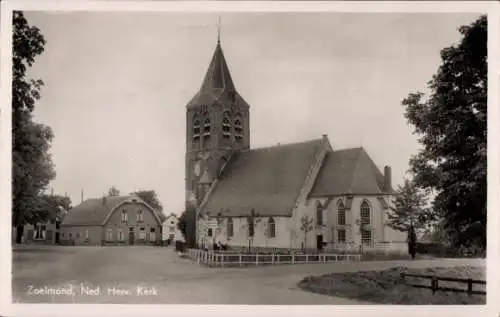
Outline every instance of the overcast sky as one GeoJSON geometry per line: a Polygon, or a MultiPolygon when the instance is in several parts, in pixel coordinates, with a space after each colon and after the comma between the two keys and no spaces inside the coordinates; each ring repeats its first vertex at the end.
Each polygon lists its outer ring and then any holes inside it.
{"type": "MultiPolygon", "coordinates": [[[[36,120],[50,126],[56,135],[51,149],[58,177],[51,183],[55,193],[68,194],[75,205],[80,203],[80,193],[83,188],[85,198],[100,197],[113,185],[125,194],[138,189],[155,189],[167,213],[181,213],[184,203],[185,106],[199,88],[215,48],[217,35],[217,14],[203,13],[60,13],[26,12],[27,20],[40,28],[47,42],[45,51],[31,71],[32,76],[40,78],[46,83],[35,111],[36,120]]],[[[407,169],[410,156],[418,151],[419,145],[404,117],[401,101],[410,92],[424,89],[440,64],[440,50],[459,41],[458,26],[473,22],[478,14],[300,13],[291,14],[223,13],[222,18],[221,42],[236,88],[251,106],[251,148],[307,140],[327,134],[334,149],[363,146],[378,166],[391,165],[393,169],[393,184],[400,184],[407,169]]]]}

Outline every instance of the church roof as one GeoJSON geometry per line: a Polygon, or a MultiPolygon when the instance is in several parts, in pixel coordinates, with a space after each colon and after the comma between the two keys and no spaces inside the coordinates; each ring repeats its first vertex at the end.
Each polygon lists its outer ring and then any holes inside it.
{"type": "Polygon", "coordinates": [[[218,181],[203,208],[210,216],[215,216],[223,210],[223,216],[245,216],[253,209],[262,216],[289,216],[299,195],[310,168],[316,159],[316,155],[323,146],[322,138],[304,142],[236,152],[224,169],[218,181]]]}
{"type": "Polygon", "coordinates": [[[328,153],[324,161],[312,190],[311,189],[310,196],[323,196],[353,194],[382,194],[387,192],[392,193],[394,189],[390,188],[388,192],[384,188],[384,176],[363,148],[356,148],[340,150],[328,153]]]}
{"type": "Polygon", "coordinates": [[[188,108],[200,105],[211,105],[215,102],[223,100],[229,100],[238,104],[248,105],[244,100],[237,92],[234,84],[219,41],[218,40],[217,45],[200,89],[187,105],[188,108]]]}
{"type": "Polygon", "coordinates": [[[71,209],[63,221],[61,225],[102,225],[112,211],[117,207],[123,203],[134,200],[140,203],[143,203],[152,210],[161,223],[164,215],[160,216],[161,212],[157,212],[146,204],[143,200],[138,197],[133,195],[128,196],[109,196],[101,198],[96,198],[88,199],[71,209]]]}

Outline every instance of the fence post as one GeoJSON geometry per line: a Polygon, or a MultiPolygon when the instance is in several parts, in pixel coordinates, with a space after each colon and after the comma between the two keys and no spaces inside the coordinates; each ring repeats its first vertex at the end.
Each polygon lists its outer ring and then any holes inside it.
{"type": "Polygon", "coordinates": [[[279,260],[280,258],[280,254],[277,254],[277,264],[281,263],[280,262],[279,260]]]}
{"type": "Polygon", "coordinates": [[[221,267],[225,266],[224,265],[224,254],[221,254],[221,267]]]}
{"type": "Polygon", "coordinates": [[[256,266],[258,266],[258,256],[259,256],[257,252],[256,254],[256,266]]]}
{"type": "Polygon", "coordinates": [[[437,290],[438,288],[438,280],[436,276],[434,276],[433,275],[431,285],[433,295],[437,290]]]}
{"type": "Polygon", "coordinates": [[[467,292],[470,297],[472,294],[472,279],[469,278],[467,281],[468,287],[467,292]]]}
{"type": "Polygon", "coordinates": [[[243,254],[239,253],[239,260],[240,268],[242,265],[242,255],[243,254]]]}
{"type": "Polygon", "coordinates": [[[306,254],[306,258],[304,259],[306,259],[306,263],[308,263],[308,254],[306,254]]]}
{"type": "Polygon", "coordinates": [[[275,255],[276,254],[272,253],[272,263],[274,266],[275,258],[274,260],[275,255]]]}
{"type": "Polygon", "coordinates": [[[295,264],[295,255],[296,254],[292,253],[292,264],[295,264]]]}

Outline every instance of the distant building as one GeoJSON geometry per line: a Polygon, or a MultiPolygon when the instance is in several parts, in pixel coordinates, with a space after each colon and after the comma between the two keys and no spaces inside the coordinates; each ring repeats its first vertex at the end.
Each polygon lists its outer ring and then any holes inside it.
{"type": "Polygon", "coordinates": [[[196,240],[199,247],[210,247],[217,241],[235,247],[331,249],[363,249],[403,250],[407,248],[406,233],[393,230],[386,223],[394,193],[391,182],[391,168],[387,165],[382,173],[363,148],[334,149],[326,135],[318,139],[263,148],[250,149],[250,106],[236,90],[219,41],[199,91],[186,106],[187,133],[186,146],[186,208],[193,208],[197,211],[196,240]],[[304,216],[312,221],[311,231],[306,232],[301,229],[304,216]]]}
{"type": "Polygon", "coordinates": [[[173,214],[168,215],[162,225],[162,239],[163,241],[167,241],[167,240],[171,242],[174,241],[175,233],[177,229],[178,219],[177,215],[173,214]]]}
{"type": "Polygon", "coordinates": [[[103,198],[89,199],[70,210],[70,211],[61,224],[61,243],[76,245],[156,245],[161,243],[162,233],[162,217],[161,212],[156,211],[141,199],[136,196],[108,196],[103,198]]]}
{"type": "MultiPolygon", "coordinates": [[[[49,219],[45,222],[39,222],[35,224],[26,224],[24,227],[22,239],[22,243],[31,244],[40,244],[51,245],[60,243],[60,227],[61,219],[65,219],[64,218],[68,212],[64,208],[60,207],[60,212],[56,215],[49,215],[49,219]]],[[[16,235],[16,228],[13,228],[12,235],[14,242],[16,235]]]]}

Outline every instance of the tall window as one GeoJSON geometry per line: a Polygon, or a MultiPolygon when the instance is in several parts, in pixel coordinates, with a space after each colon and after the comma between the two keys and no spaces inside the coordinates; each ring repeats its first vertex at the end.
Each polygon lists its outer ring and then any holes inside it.
{"type": "Polygon", "coordinates": [[[205,118],[203,126],[203,136],[204,140],[206,140],[210,138],[211,124],[211,123],[209,118],[205,118]]]}
{"type": "Polygon", "coordinates": [[[345,243],[346,241],[346,230],[344,229],[339,229],[337,232],[337,239],[338,243],[345,243]]]}
{"type": "Polygon", "coordinates": [[[276,226],[275,222],[273,218],[269,218],[268,225],[268,230],[269,236],[270,238],[274,238],[276,235],[276,226]]]}
{"type": "Polygon", "coordinates": [[[145,240],[146,236],[145,228],[143,227],[141,227],[139,233],[139,239],[144,240],[145,240]]]}
{"type": "Polygon", "coordinates": [[[362,233],[362,241],[363,245],[371,245],[372,238],[372,234],[370,230],[362,230],[361,235],[362,233]]]}
{"type": "Polygon", "coordinates": [[[233,222],[232,218],[228,218],[227,223],[227,235],[228,237],[232,237],[234,235],[234,231],[233,222]]]}
{"type": "Polygon", "coordinates": [[[122,219],[121,217],[122,221],[123,222],[127,222],[128,220],[128,215],[126,209],[123,209],[122,212],[122,219]]]}
{"type": "Polygon", "coordinates": [[[150,242],[155,242],[156,240],[156,235],[155,228],[151,228],[150,231],[150,242]]]}
{"type": "Polygon", "coordinates": [[[112,228],[108,228],[107,233],[107,241],[113,241],[113,230],[112,228]]]}
{"type": "Polygon", "coordinates": [[[200,128],[200,121],[197,119],[194,120],[193,129],[193,141],[199,141],[200,139],[200,133],[201,135],[200,128]]]}
{"type": "Polygon", "coordinates": [[[316,207],[316,224],[319,226],[323,225],[323,207],[320,202],[317,202],[316,207]]]}
{"type": "Polygon", "coordinates": [[[346,215],[344,205],[342,201],[339,201],[338,206],[337,204],[338,214],[338,225],[345,225],[346,223],[346,215]]]}
{"type": "Polygon", "coordinates": [[[142,222],[143,220],[143,211],[139,209],[138,211],[137,209],[137,222],[142,222]]]}
{"type": "Polygon", "coordinates": [[[223,116],[222,127],[222,134],[224,139],[230,139],[231,135],[231,123],[229,117],[230,117],[229,113],[225,112],[223,116]]]}
{"type": "Polygon", "coordinates": [[[234,127],[235,137],[236,141],[241,141],[243,138],[243,129],[241,117],[238,114],[234,122],[234,127]]]}
{"type": "Polygon", "coordinates": [[[361,223],[362,225],[366,225],[370,224],[370,209],[369,204],[365,201],[363,201],[360,207],[360,213],[361,223]]]}
{"type": "Polygon", "coordinates": [[[207,233],[208,237],[212,237],[213,233],[212,230],[213,232],[212,228],[208,228],[207,233]]]}

